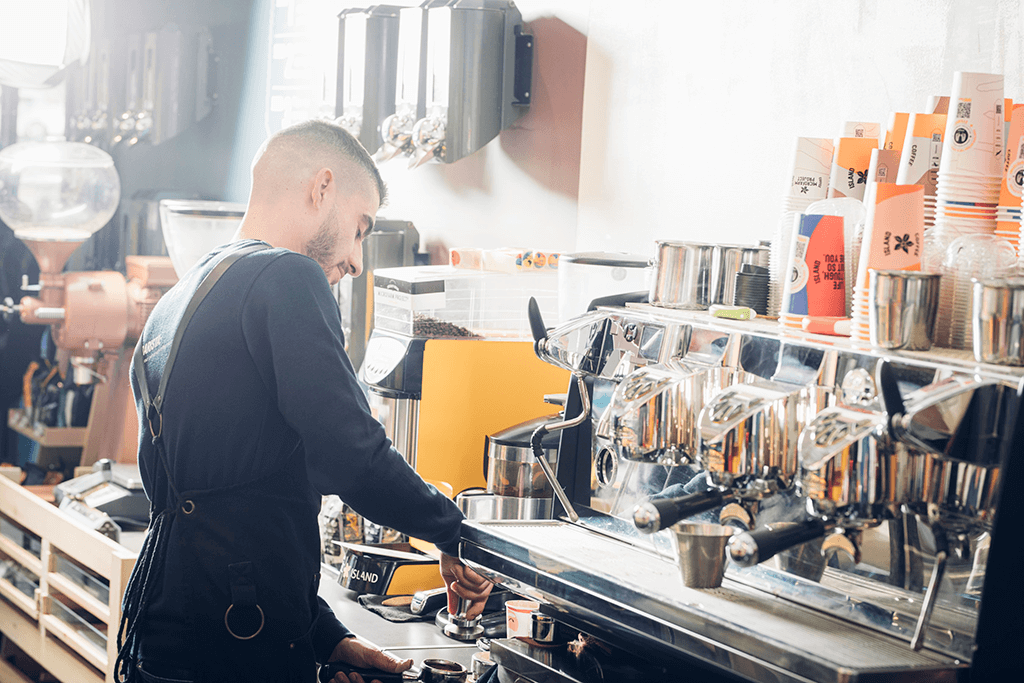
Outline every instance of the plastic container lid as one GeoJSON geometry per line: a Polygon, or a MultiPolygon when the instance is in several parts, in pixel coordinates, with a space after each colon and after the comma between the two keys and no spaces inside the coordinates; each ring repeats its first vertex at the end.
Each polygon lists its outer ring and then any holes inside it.
{"type": "Polygon", "coordinates": [[[161,228],[168,253],[179,279],[205,255],[217,247],[230,242],[241,222],[246,208],[244,204],[217,201],[195,200],[161,200],[159,204],[161,228]]]}
{"type": "Polygon", "coordinates": [[[580,265],[590,265],[612,267],[637,268],[646,268],[649,264],[649,259],[634,254],[607,252],[581,252],[577,253],[562,254],[560,260],[562,264],[569,263],[580,265]]]}

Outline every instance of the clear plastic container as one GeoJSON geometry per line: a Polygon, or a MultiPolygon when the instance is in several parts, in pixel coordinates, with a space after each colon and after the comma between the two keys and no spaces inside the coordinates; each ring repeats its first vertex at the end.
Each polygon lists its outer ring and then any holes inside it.
{"type": "Polygon", "coordinates": [[[69,558],[59,554],[55,556],[54,571],[67,577],[70,581],[95,597],[101,602],[105,603],[109,602],[109,583],[106,579],[95,574],[89,570],[83,568],[69,558]]]}
{"type": "Polygon", "coordinates": [[[179,279],[205,255],[217,247],[229,243],[240,225],[245,212],[246,204],[203,200],[160,200],[160,220],[164,241],[179,279]]]}
{"type": "Polygon", "coordinates": [[[83,143],[65,142],[26,142],[12,145],[0,150],[0,217],[20,239],[53,242],[81,242],[106,225],[116,210],[120,197],[120,182],[111,156],[97,147],[83,143]]]}
{"type": "Polygon", "coordinates": [[[35,534],[22,528],[13,522],[4,518],[0,518],[0,534],[14,542],[18,546],[28,551],[37,558],[41,558],[41,538],[35,534]]]}
{"type": "Polygon", "coordinates": [[[411,267],[380,269],[374,271],[374,323],[376,328],[413,336],[436,338],[532,339],[527,313],[528,300],[536,297],[543,316],[553,321],[558,305],[558,280],[556,271],[546,272],[504,273],[460,269],[449,266],[415,266],[411,267]]]}
{"type": "Polygon", "coordinates": [[[597,298],[618,294],[650,290],[651,269],[648,258],[633,254],[597,252],[562,254],[559,263],[559,298],[556,318],[545,316],[545,322],[561,324],[579,315],[584,314],[592,301],[597,298]]]}

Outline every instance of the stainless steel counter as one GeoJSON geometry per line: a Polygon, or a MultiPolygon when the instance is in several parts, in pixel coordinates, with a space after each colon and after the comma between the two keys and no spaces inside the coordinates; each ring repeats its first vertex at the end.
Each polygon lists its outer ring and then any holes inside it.
{"type": "Polygon", "coordinates": [[[357,601],[357,595],[337,584],[335,577],[325,570],[320,586],[319,593],[333,609],[338,617],[349,629],[398,657],[414,659],[416,666],[426,658],[442,658],[458,662],[468,669],[471,664],[471,657],[478,649],[474,643],[462,643],[444,636],[436,625],[431,621],[397,623],[388,621],[363,607],[357,601]]]}
{"type": "Polygon", "coordinates": [[[714,665],[753,680],[843,682],[901,680],[953,681],[963,662],[926,650],[916,653],[905,643],[878,634],[858,625],[838,620],[727,578],[721,588],[705,590],[684,588],[674,564],[652,552],[560,522],[470,522],[463,526],[462,559],[515,591],[546,603],[558,619],[590,633],[610,633],[635,645],[714,665]]]}

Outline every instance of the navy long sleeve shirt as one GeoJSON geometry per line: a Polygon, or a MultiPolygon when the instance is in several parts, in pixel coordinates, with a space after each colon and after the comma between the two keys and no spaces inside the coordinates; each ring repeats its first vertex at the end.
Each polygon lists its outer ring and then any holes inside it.
{"type": "MultiPolygon", "coordinates": [[[[344,347],[339,309],[322,270],[311,258],[283,249],[267,249],[244,256],[227,271],[198,308],[184,334],[163,400],[163,442],[178,491],[216,489],[259,479],[281,468],[298,445],[313,495],[335,494],[368,519],[436,544],[441,551],[456,555],[462,515],[452,502],[421,479],[393,447],[381,424],[373,417],[344,347]]],[[[142,337],[148,384],[155,393],[179,320],[201,280],[218,261],[217,254],[253,243],[245,240],[214,251],[194,267],[158,302],[142,337]]],[[[188,645],[178,592],[180,577],[162,575],[149,602],[142,650],[158,656],[188,645]]],[[[170,492],[150,439],[133,370],[132,381],[140,416],[139,464],[146,491],[159,510],[169,502],[170,492]]],[[[318,661],[324,661],[338,641],[349,633],[321,598],[313,639],[318,661]]],[[[290,552],[317,552],[307,548],[281,548],[284,562],[290,552]]],[[[316,516],[292,522],[317,527],[316,516]]]]}

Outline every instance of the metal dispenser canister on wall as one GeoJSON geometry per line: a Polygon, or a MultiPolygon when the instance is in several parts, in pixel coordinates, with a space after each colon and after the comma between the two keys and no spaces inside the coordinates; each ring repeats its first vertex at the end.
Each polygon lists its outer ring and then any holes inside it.
{"type": "Polygon", "coordinates": [[[533,36],[522,33],[523,18],[513,2],[494,0],[452,0],[441,6],[426,2],[424,12],[426,25],[425,90],[425,113],[412,130],[412,144],[416,147],[410,165],[415,167],[434,159],[447,163],[466,157],[482,147],[521,116],[529,105],[531,93],[533,36]]]}
{"type": "Polygon", "coordinates": [[[402,8],[388,5],[377,5],[364,9],[348,9],[339,13],[338,69],[335,114],[338,118],[338,123],[359,140],[371,155],[381,145],[381,122],[395,112],[396,81],[399,43],[399,18],[402,8]]]}
{"type": "Polygon", "coordinates": [[[410,221],[380,219],[376,222],[373,230],[363,243],[363,274],[352,280],[351,311],[351,331],[347,341],[347,351],[354,367],[361,367],[367,343],[373,328],[373,272],[378,269],[413,265],[419,248],[419,233],[410,221]]]}

